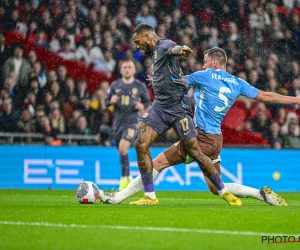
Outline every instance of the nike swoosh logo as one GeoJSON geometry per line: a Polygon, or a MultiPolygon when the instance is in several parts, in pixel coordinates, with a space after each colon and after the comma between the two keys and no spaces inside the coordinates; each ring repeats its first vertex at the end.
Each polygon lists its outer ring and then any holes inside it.
{"type": "Polygon", "coordinates": [[[184,135],[187,135],[190,131],[189,129],[189,131],[184,133],[184,135]]]}

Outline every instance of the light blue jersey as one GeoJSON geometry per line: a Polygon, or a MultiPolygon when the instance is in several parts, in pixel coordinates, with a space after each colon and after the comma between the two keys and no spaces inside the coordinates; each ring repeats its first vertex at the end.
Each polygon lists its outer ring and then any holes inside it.
{"type": "Polygon", "coordinates": [[[241,95],[254,99],[258,94],[259,90],[251,86],[245,81],[235,76],[231,75],[224,70],[214,70],[210,68],[203,71],[199,71],[186,76],[186,84],[196,87],[194,94],[195,103],[195,114],[194,119],[196,126],[210,134],[220,134],[221,132],[220,126],[223,119],[227,112],[233,104],[236,99],[241,95]]]}

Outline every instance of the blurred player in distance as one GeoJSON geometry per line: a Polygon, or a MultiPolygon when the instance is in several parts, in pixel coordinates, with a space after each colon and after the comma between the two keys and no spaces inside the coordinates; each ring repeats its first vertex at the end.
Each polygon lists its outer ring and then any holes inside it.
{"type": "MultiPolygon", "coordinates": [[[[203,71],[194,72],[193,74],[183,77],[183,81],[188,85],[196,87],[194,94],[196,105],[194,120],[196,124],[198,143],[205,154],[212,160],[217,171],[221,174],[220,163],[220,152],[222,148],[222,142],[223,138],[220,127],[223,119],[225,115],[236,99],[241,95],[243,95],[258,101],[286,104],[300,104],[300,96],[294,97],[281,95],[271,92],[267,92],[259,90],[251,86],[245,81],[226,72],[226,65],[227,57],[225,51],[219,48],[213,48],[204,52],[204,60],[203,71]]],[[[260,190],[234,183],[226,183],[225,185],[231,193],[239,197],[250,197],[278,206],[286,206],[287,204],[284,199],[272,191],[269,187],[265,186],[260,190]]],[[[181,163],[190,163],[193,159],[187,154],[180,140],[155,158],[153,162],[154,167],[153,174],[154,179],[164,168],[181,163]]],[[[118,203],[142,189],[140,177],[139,175],[123,193],[108,193],[100,192],[100,197],[104,202],[113,204],[118,203]]],[[[210,191],[216,194],[218,193],[215,187],[205,175],[204,177],[210,191]]]]}
{"type": "Polygon", "coordinates": [[[157,36],[153,28],[149,25],[141,23],[133,31],[132,39],[139,49],[144,50],[147,55],[152,57],[152,74],[153,78],[152,85],[155,97],[155,100],[150,108],[143,116],[138,126],[138,136],[135,142],[135,147],[137,154],[137,160],[143,183],[145,193],[143,197],[137,201],[130,203],[133,205],[155,205],[159,203],[155,193],[152,174],[153,164],[150,150],[150,146],[164,133],[173,126],[181,141],[181,144],[184,149],[199,165],[203,173],[213,184],[217,188],[219,195],[231,205],[241,205],[241,200],[236,197],[229,192],[222,181],[212,162],[201,150],[197,142],[197,134],[191,114],[192,113],[187,95],[187,88],[181,79],[181,72],[178,56],[188,57],[193,52],[187,45],[179,46],[174,42],[168,39],[160,38],[157,36]]]}
{"type": "Polygon", "coordinates": [[[129,60],[122,63],[120,69],[121,78],[112,83],[105,100],[105,104],[110,110],[114,110],[113,129],[113,133],[120,158],[122,173],[120,180],[119,190],[124,189],[132,180],[129,169],[129,165],[128,150],[129,148],[136,138],[137,132],[137,126],[139,118],[139,112],[141,115],[151,102],[147,92],[146,85],[135,78],[136,70],[133,61],[129,60]]]}

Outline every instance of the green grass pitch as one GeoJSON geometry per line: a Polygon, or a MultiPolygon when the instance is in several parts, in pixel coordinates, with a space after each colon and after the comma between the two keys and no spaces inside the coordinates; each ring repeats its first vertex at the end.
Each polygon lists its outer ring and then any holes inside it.
{"type": "Polygon", "coordinates": [[[156,192],[161,205],[156,206],[132,206],[128,203],[138,198],[143,194],[138,194],[119,205],[107,205],[99,202],[89,205],[82,205],[75,200],[75,191],[40,191],[0,190],[0,249],[110,249],[114,250],[137,249],[168,249],[172,250],[181,249],[187,250],[194,249],[207,249],[211,250],[220,249],[238,250],[257,249],[300,249],[300,242],[277,244],[262,243],[262,236],[274,237],[280,235],[291,236],[300,235],[300,193],[280,193],[288,203],[289,207],[274,207],[253,199],[242,199],[243,207],[231,207],[224,201],[208,192],[156,192]]]}

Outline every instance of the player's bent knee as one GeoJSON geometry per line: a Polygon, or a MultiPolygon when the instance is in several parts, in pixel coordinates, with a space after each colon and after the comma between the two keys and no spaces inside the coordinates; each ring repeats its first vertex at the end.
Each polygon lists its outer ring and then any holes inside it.
{"type": "Polygon", "coordinates": [[[136,140],[134,144],[135,148],[138,154],[139,153],[145,153],[149,151],[150,145],[146,143],[139,140],[136,140]]]}

